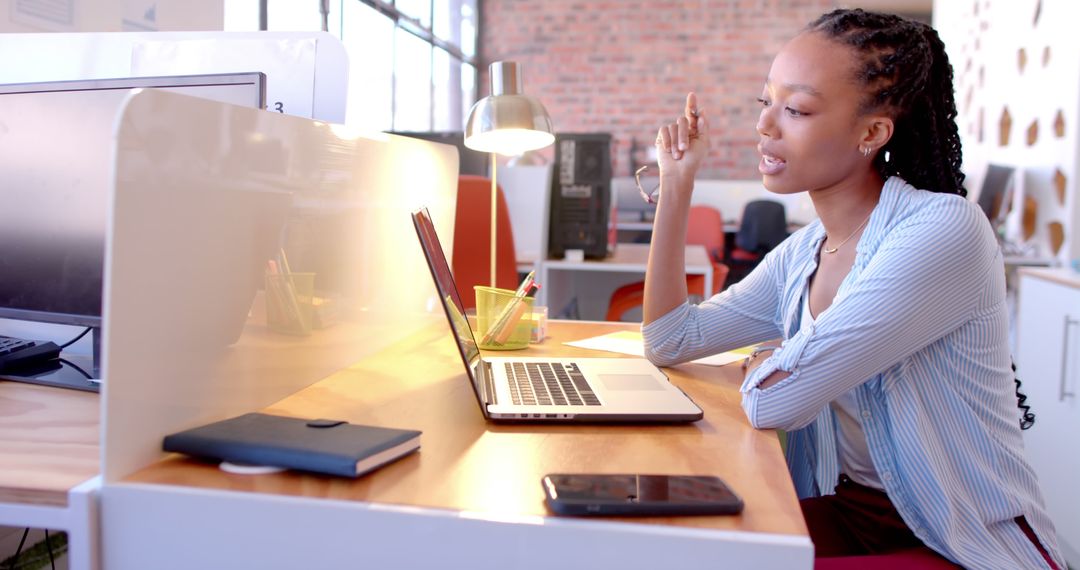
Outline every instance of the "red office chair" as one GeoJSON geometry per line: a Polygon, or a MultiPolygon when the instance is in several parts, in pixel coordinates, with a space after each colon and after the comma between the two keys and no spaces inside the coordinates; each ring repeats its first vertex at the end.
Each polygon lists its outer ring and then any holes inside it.
{"type": "MultiPolygon", "coordinates": [[[[465,309],[476,307],[473,289],[475,285],[490,286],[490,220],[491,178],[462,174],[459,178],[452,252],[452,271],[465,309]]],[[[496,287],[513,290],[518,286],[515,250],[508,208],[500,186],[497,196],[497,206],[496,287]]]]}
{"type": "Polygon", "coordinates": [[[817,558],[814,562],[814,570],[863,570],[867,569],[882,570],[948,570],[960,568],[926,547],[915,547],[886,554],[874,555],[830,558],[817,558]]]}
{"type": "MultiPolygon", "coordinates": [[[[708,296],[719,293],[722,289],[730,268],[723,263],[724,242],[723,219],[718,209],[707,206],[692,206],[690,210],[686,243],[696,245],[703,245],[708,252],[713,268],[712,276],[713,282],[713,289],[708,296]]],[[[635,282],[618,288],[612,294],[605,319],[611,321],[619,321],[627,311],[643,304],[644,292],[644,282],[635,282]]],[[[704,291],[704,277],[700,275],[687,275],[687,293],[703,297],[707,296],[704,291]]]]}

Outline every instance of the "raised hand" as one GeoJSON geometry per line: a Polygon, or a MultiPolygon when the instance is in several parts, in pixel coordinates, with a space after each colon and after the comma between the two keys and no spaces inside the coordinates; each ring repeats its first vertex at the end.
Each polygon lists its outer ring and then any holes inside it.
{"type": "Polygon", "coordinates": [[[707,121],[704,110],[699,107],[695,93],[691,92],[687,96],[684,114],[673,123],[663,126],[659,129],[656,141],[658,161],[662,183],[680,183],[692,181],[708,151],[709,143],[709,134],[707,121]]]}

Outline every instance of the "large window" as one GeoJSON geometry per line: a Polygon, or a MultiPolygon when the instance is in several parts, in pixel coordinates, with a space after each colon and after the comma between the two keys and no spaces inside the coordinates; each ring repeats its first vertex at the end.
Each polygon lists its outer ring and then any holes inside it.
{"type": "MultiPolygon", "coordinates": [[[[468,111],[476,97],[477,0],[330,0],[326,19],[328,32],[340,38],[349,55],[350,69],[347,122],[365,130],[422,131],[461,131],[468,111]]],[[[322,29],[323,17],[319,10],[320,0],[266,0],[266,28],[275,31],[308,31],[322,29]]],[[[259,30],[259,0],[225,0],[225,30],[259,30]]]]}

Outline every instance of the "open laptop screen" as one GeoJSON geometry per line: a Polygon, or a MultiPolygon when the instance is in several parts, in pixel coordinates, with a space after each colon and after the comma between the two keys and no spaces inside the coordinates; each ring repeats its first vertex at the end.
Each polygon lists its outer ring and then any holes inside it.
{"type": "MultiPolygon", "coordinates": [[[[470,372],[474,371],[479,358],[479,351],[471,328],[465,315],[463,304],[430,216],[426,208],[413,212],[412,216],[419,240],[433,277],[439,296],[451,325],[462,357],[470,372]]],[[[470,374],[476,382],[476,374],[470,374]]]]}

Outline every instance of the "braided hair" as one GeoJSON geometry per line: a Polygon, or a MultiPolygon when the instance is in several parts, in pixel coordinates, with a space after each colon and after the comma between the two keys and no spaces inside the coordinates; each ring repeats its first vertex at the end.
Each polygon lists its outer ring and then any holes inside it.
{"type": "MultiPolygon", "coordinates": [[[[963,186],[965,176],[961,171],[962,150],[955,118],[957,114],[953,85],[953,72],[940,37],[932,27],[894,15],[869,12],[859,9],[839,9],[822,15],[806,28],[853,48],[857,61],[855,79],[866,91],[859,113],[886,112],[894,119],[894,134],[874,160],[874,166],[883,177],[898,175],[917,188],[966,196],[963,186]]],[[[1012,367],[1018,407],[1021,411],[1020,429],[1030,429],[1036,417],[1026,402],[1014,363],[1012,367]]]]}
{"type": "Polygon", "coordinates": [[[806,28],[853,48],[857,61],[855,79],[867,91],[859,113],[887,112],[895,122],[893,136],[874,159],[874,166],[883,177],[900,176],[917,188],[966,196],[963,184],[965,176],[961,171],[961,144],[955,118],[957,114],[953,86],[953,73],[942,42],[936,31],[930,26],[894,15],[869,12],[859,9],[839,9],[822,15],[806,28]]]}

